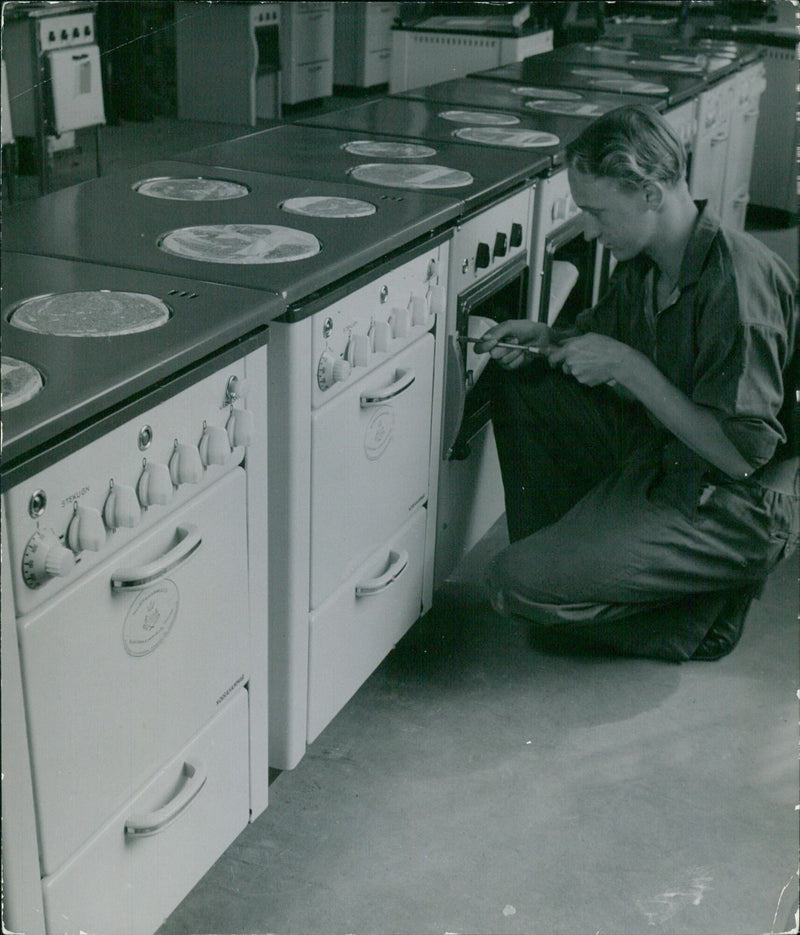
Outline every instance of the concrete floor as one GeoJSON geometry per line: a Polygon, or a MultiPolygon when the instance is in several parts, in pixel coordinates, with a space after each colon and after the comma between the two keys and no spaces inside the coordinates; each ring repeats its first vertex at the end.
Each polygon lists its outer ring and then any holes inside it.
{"type": "MultiPolygon", "coordinates": [[[[652,661],[554,655],[531,645],[526,625],[498,619],[486,603],[480,584],[484,563],[505,541],[502,523],[482,542],[424,619],[415,626],[314,744],[296,770],[276,775],[267,812],[247,828],[164,924],[157,935],[296,933],[330,935],[399,933],[523,933],[527,935],[761,935],[797,931],[798,793],[797,759],[798,601],[796,556],[780,566],[751,610],[741,643],[732,655],[716,663],[665,664],[652,661]]],[[[106,172],[249,132],[249,128],[217,124],[183,124],[158,117],[153,123],[125,123],[102,131],[106,172]]],[[[88,139],[81,150],[55,158],[55,187],[93,176],[93,153],[88,139]]],[[[753,230],[797,268],[797,228],[753,230]]],[[[36,197],[36,179],[21,177],[18,198],[36,197]]]]}

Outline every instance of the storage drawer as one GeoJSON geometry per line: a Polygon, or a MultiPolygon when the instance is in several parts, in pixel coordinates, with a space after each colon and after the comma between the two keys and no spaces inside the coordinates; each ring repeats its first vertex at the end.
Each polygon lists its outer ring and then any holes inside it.
{"type": "Polygon", "coordinates": [[[365,15],[365,51],[369,53],[378,50],[389,50],[391,46],[391,29],[397,10],[397,3],[368,3],[364,5],[365,15]]]}
{"type": "Polygon", "coordinates": [[[396,643],[420,615],[421,607],[427,511],[421,507],[393,538],[376,552],[327,602],[310,615],[308,713],[307,740],[311,743],[365,681],[396,643]]]}
{"type": "Polygon", "coordinates": [[[382,49],[365,53],[364,70],[363,86],[370,87],[379,84],[388,83],[390,75],[391,61],[391,49],[382,49]]]}
{"type": "Polygon", "coordinates": [[[247,825],[249,806],[248,757],[248,696],[242,689],[226,703],[222,711],[172,760],[58,872],[42,881],[47,932],[56,935],[84,932],[120,935],[150,935],[247,825]],[[140,816],[144,826],[152,826],[150,833],[134,834],[125,830],[140,816]]]}
{"type": "Polygon", "coordinates": [[[333,62],[329,59],[328,61],[312,63],[307,65],[297,66],[292,69],[290,81],[286,85],[284,97],[284,103],[292,104],[317,98],[331,96],[333,85],[333,62]]]}
{"type": "Polygon", "coordinates": [[[293,64],[304,65],[332,58],[334,24],[333,19],[333,9],[331,4],[297,3],[291,5],[292,9],[289,15],[292,17],[291,29],[290,52],[293,64]]]}

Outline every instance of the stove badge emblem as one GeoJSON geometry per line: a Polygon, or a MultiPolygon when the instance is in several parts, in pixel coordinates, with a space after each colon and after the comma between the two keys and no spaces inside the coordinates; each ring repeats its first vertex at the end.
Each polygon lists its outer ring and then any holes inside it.
{"type": "Polygon", "coordinates": [[[393,437],[395,418],[393,408],[386,406],[381,406],[370,419],[365,430],[364,449],[368,460],[373,461],[380,459],[388,447],[393,437]]]}
{"type": "Polygon", "coordinates": [[[179,592],[174,582],[169,579],[162,579],[157,585],[138,594],[128,611],[123,628],[123,639],[125,651],[131,656],[140,657],[153,653],[167,637],[177,616],[179,605],[179,592]]]}

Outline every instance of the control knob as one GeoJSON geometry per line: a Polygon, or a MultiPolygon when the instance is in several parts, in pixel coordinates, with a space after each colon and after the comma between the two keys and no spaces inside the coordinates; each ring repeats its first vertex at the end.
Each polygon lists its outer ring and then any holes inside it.
{"type": "Polygon", "coordinates": [[[476,268],[489,268],[491,258],[489,244],[482,242],[480,242],[477,247],[475,263],[476,268]]]}
{"type": "Polygon", "coordinates": [[[26,585],[34,590],[52,578],[67,576],[73,567],[75,559],[72,551],[64,546],[52,530],[36,531],[27,543],[22,558],[22,574],[26,585]]]}
{"type": "Polygon", "coordinates": [[[227,430],[219,426],[212,426],[204,425],[204,431],[198,446],[201,460],[204,466],[217,465],[226,465],[231,452],[231,446],[227,430]]]}
{"type": "Polygon", "coordinates": [[[326,349],[321,356],[317,368],[317,381],[320,389],[326,391],[337,383],[346,381],[349,376],[351,368],[347,360],[334,354],[330,349],[326,349]]]}
{"type": "Polygon", "coordinates": [[[411,310],[407,308],[394,307],[392,310],[391,319],[392,330],[394,338],[407,338],[410,332],[411,322],[411,310]]]}
{"type": "Polygon", "coordinates": [[[154,462],[146,462],[137,485],[138,498],[143,507],[148,507],[152,505],[166,505],[171,501],[174,490],[169,468],[166,464],[154,462]]]}
{"type": "Polygon", "coordinates": [[[199,451],[196,446],[179,443],[175,440],[174,449],[169,464],[169,470],[173,485],[177,487],[183,484],[196,484],[202,480],[204,470],[199,451]]]}
{"type": "Polygon", "coordinates": [[[444,314],[446,307],[446,290],[442,285],[436,284],[429,287],[428,303],[431,315],[437,315],[444,314]]]}
{"type": "Polygon", "coordinates": [[[375,321],[372,325],[370,331],[374,347],[374,351],[384,353],[389,351],[390,342],[392,337],[391,330],[389,323],[385,321],[375,321]]]}
{"type": "Polygon", "coordinates": [[[510,247],[517,247],[523,244],[523,230],[522,225],[518,222],[513,222],[511,227],[510,240],[510,247]]]}
{"type": "Polygon", "coordinates": [[[497,232],[496,234],[494,246],[494,257],[502,257],[506,256],[508,248],[508,238],[506,234],[502,232],[497,232]]]}
{"type": "Polygon", "coordinates": [[[121,527],[132,528],[137,525],[141,517],[141,511],[135,489],[128,485],[116,484],[112,481],[103,509],[103,517],[109,529],[114,530],[121,527]]]}
{"type": "Polygon", "coordinates": [[[347,349],[347,358],[352,367],[365,367],[369,365],[371,354],[371,342],[368,334],[352,334],[347,349]]]}
{"type": "Polygon", "coordinates": [[[67,530],[67,542],[71,550],[76,553],[86,550],[91,551],[99,551],[106,542],[106,531],[102,515],[99,510],[91,507],[77,507],[67,530]]]}
{"type": "Polygon", "coordinates": [[[256,434],[255,430],[254,419],[252,411],[244,409],[232,409],[226,427],[226,431],[231,448],[250,445],[254,439],[256,434]]]}
{"type": "Polygon", "coordinates": [[[409,302],[413,325],[425,326],[428,324],[429,312],[426,297],[416,293],[412,293],[409,302]]]}

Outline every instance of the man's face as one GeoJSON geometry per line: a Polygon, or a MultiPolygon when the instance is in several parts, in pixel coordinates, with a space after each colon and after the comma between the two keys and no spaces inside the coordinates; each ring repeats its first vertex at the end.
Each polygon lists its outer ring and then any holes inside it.
{"type": "Polygon", "coordinates": [[[653,241],[655,234],[656,212],[651,209],[642,189],[624,189],[612,180],[583,173],[571,167],[568,171],[568,178],[573,199],[583,213],[584,235],[587,240],[598,239],[614,256],[618,261],[630,259],[646,249],[653,241]]]}

